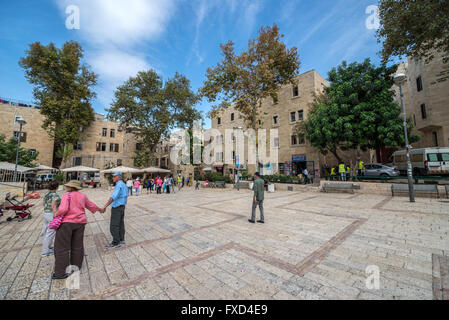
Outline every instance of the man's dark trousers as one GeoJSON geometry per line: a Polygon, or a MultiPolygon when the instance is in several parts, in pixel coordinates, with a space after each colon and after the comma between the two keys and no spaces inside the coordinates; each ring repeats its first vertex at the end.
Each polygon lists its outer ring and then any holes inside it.
{"type": "Polygon", "coordinates": [[[111,217],[110,230],[113,237],[113,244],[116,245],[123,241],[125,241],[125,226],[124,224],[125,206],[123,205],[116,208],[112,208],[111,211],[111,217]]]}
{"type": "Polygon", "coordinates": [[[256,220],[256,212],[257,206],[259,206],[260,212],[260,221],[264,221],[264,215],[263,200],[259,201],[253,201],[252,212],[252,216],[251,220],[254,221],[256,220]]]}

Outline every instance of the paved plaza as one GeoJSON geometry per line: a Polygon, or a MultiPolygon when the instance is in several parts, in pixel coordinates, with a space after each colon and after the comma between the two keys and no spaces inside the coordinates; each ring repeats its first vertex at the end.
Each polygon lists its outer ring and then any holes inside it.
{"type": "MultiPolygon", "coordinates": [[[[80,290],[67,290],[65,280],[50,280],[55,257],[41,258],[42,200],[34,200],[33,219],[22,222],[5,222],[5,217],[0,218],[0,299],[231,299],[449,299],[449,201],[418,198],[416,204],[410,204],[407,198],[357,194],[329,194],[307,191],[266,194],[265,207],[267,224],[248,224],[252,194],[249,190],[200,190],[186,189],[175,194],[145,195],[129,198],[126,214],[126,245],[109,251],[104,246],[112,240],[109,230],[110,208],[104,215],[87,213],[88,221],[85,236],[85,261],[80,275],[80,290]],[[379,290],[367,288],[367,267],[375,265],[380,269],[379,290]]],[[[105,205],[111,190],[82,190],[99,206],[105,205]]]]}

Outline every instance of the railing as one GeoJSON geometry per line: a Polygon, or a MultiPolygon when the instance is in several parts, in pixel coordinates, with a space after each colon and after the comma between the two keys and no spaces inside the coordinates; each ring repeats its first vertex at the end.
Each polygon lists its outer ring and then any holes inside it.
{"type": "MultiPolygon", "coordinates": [[[[9,188],[11,188],[20,189],[22,192],[22,196],[24,200],[25,198],[25,197],[27,190],[27,183],[25,182],[17,182],[17,184],[22,184],[22,186],[11,184],[3,182],[0,182],[0,186],[5,186],[9,188]]],[[[5,199],[0,199],[0,201],[3,200],[5,199]]]]}
{"type": "Polygon", "coordinates": [[[5,98],[0,96],[0,104],[4,104],[14,106],[22,107],[35,108],[40,108],[28,101],[18,100],[17,99],[5,98]]]}
{"type": "MultiPolygon", "coordinates": [[[[382,175],[384,176],[351,176],[346,178],[346,181],[352,181],[354,182],[364,180],[379,180],[383,183],[393,180],[406,180],[409,178],[406,176],[388,176],[382,175]]],[[[415,176],[413,177],[415,184],[419,184],[420,181],[425,181],[434,182],[438,183],[440,181],[449,181],[449,176],[442,177],[440,176],[415,176]]],[[[342,181],[341,177],[338,175],[334,176],[326,176],[325,179],[327,181],[342,181]]]]}

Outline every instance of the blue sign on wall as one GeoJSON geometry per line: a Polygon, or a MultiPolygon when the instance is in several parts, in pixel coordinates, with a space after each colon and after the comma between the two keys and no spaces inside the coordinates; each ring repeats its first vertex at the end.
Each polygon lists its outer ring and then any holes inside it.
{"type": "Polygon", "coordinates": [[[292,162],[307,162],[307,157],[304,155],[300,156],[293,156],[292,158],[292,162]]]}

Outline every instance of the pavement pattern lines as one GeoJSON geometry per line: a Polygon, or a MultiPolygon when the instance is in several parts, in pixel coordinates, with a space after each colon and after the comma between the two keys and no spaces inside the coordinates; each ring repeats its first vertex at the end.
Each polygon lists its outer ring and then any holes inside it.
{"type": "MultiPolygon", "coordinates": [[[[87,214],[89,223],[86,228],[85,241],[86,258],[80,276],[80,290],[67,290],[64,280],[50,281],[54,257],[40,258],[42,213],[42,200],[35,201],[32,219],[21,223],[0,221],[0,299],[53,299],[250,299],[449,299],[449,209],[447,203],[431,199],[418,199],[414,206],[405,199],[371,195],[326,194],[315,192],[278,192],[266,195],[265,206],[267,224],[252,225],[247,222],[251,208],[251,192],[244,190],[195,190],[186,188],[176,194],[150,195],[129,198],[126,214],[126,245],[114,250],[105,250],[105,244],[111,241],[109,226],[110,211],[104,214],[87,214]],[[380,290],[366,289],[366,268],[370,265],[377,265],[380,270],[380,290]]],[[[110,191],[89,189],[84,191],[98,206],[107,202],[110,191]]]]}

